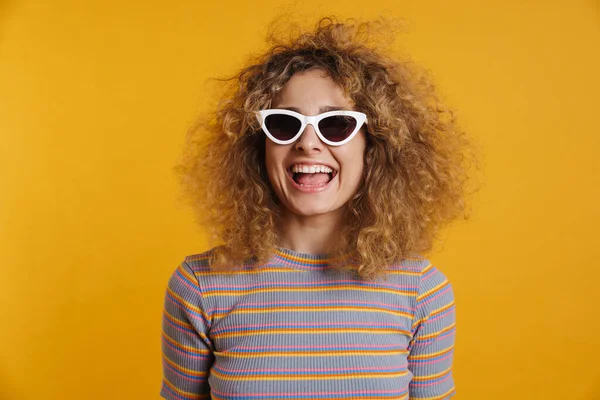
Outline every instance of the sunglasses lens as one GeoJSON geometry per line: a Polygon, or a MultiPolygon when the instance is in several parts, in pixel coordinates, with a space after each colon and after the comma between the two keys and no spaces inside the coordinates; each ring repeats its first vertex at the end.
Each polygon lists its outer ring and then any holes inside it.
{"type": "Polygon", "coordinates": [[[319,123],[319,129],[320,131],[326,139],[332,142],[340,142],[346,139],[353,132],[357,125],[357,121],[354,117],[338,115],[324,118],[319,123]]]}
{"type": "Polygon", "coordinates": [[[269,133],[278,140],[285,141],[292,139],[299,131],[301,127],[301,121],[293,116],[282,114],[274,114],[266,116],[265,125],[269,133]]]}

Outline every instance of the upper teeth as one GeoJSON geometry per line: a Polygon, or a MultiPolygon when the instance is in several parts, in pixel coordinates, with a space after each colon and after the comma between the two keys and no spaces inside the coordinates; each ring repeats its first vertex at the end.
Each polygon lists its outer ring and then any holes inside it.
{"type": "Polygon", "coordinates": [[[333,169],[329,167],[322,165],[302,166],[304,165],[293,165],[292,168],[292,172],[295,173],[332,173],[333,169]]]}

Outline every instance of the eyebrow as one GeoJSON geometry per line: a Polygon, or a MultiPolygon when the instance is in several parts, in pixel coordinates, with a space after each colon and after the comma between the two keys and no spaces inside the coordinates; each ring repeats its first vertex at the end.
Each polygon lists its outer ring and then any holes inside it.
{"type": "MultiPolygon", "coordinates": [[[[330,111],[346,110],[346,108],[345,107],[333,106],[324,106],[326,107],[322,107],[319,109],[319,113],[324,113],[330,111]]],[[[299,108],[295,107],[277,107],[277,109],[281,109],[293,111],[300,113],[301,113],[299,108]]]]}

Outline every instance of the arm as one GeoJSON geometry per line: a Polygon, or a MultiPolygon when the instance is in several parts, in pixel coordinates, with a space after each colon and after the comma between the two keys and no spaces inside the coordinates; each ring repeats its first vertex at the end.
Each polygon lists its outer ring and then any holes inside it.
{"type": "Polygon", "coordinates": [[[163,380],[160,394],[164,398],[170,400],[197,400],[210,398],[210,389],[207,381],[210,368],[213,362],[212,345],[207,335],[210,323],[202,307],[202,295],[197,279],[188,265],[184,262],[175,270],[169,281],[165,297],[162,328],[162,344],[163,380]]]}
{"type": "Polygon", "coordinates": [[[452,366],[455,335],[455,317],[454,296],[452,288],[446,277],[435,267],[430,265],[421,272],[419,290],[416,300],[415,316],[412,329],[413,333],[413,338],[409,346],[408,367],[413,376],[409,386],[409,398],[416,400],[441,400],[450,398],[455,392],[454,383],[452,375],[452,366]]]}

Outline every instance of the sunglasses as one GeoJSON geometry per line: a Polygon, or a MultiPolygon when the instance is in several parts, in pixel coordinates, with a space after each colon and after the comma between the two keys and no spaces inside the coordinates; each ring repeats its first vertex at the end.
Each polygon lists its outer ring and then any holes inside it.
{"type": "Polygon", "coordinates": [[[274,142],[278,144],[285,145],[292,143],[299,138],[308,124],[312,125],[321,141],[331,146],[339,146],[348,142],[353,138],[363,125],[367,123],[365,114],[360,112],[340,110],[327,112],[313,116],[307,116],[290,110],[280,109],[259,110],[257,117],[265,134],[274,142]]]}

